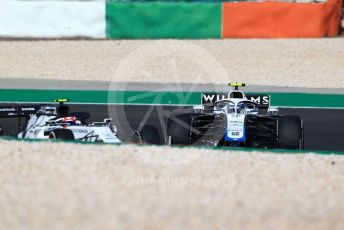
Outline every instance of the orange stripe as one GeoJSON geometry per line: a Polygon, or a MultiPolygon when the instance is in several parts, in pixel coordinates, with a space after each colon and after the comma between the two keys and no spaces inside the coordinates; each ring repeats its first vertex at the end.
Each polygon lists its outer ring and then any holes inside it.
{"type": "Polygon", "coordinates": [[[335,36],[340,33],[341,21],[341,0],[329,0],[329,3],[298,3],[276,2],[253,2],[223,3],[223,24],[222,33],[223,38],[309,38],[335,36]]]}

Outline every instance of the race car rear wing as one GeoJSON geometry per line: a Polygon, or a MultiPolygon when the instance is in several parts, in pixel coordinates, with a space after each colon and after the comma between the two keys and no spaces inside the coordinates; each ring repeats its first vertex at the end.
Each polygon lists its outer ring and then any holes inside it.
{"type": "Polygon", "coordinates": [[[0,108],[0,118],[10,118],[23,117],[27,117],[32,114],[35,114],[41,107],[41,105],[19,105],[8,104],[4,105],[1,105],[0,108]]]}
{"type": "MultiPolygon", "coordinates": [[[[268,109],[270,105],[270,95],[262,94],[245,94],[246,98],[251,101],[255,102],[258,104],[258,108],[262,110],[268,110],[268,109]]],[[[203,93],[202,96],[202,105],[208,106],[210,107],[216,102],[220,100],[230,99],[228,97],[228,93],[203,93]]]]}

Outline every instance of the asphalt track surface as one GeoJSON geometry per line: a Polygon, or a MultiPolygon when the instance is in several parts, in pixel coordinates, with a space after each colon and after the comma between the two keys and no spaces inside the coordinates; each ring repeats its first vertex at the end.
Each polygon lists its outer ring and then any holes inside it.
{"type": "MultiPolygon", "coordinates": [[[[133,130],[142,128],[143,125],[151,125],[160,130],[161,136],[161,142],[163,142],[163,134],[166,127],[166,122],[169,114],[173,112],[180,112],[187,111],[191,108],[171,106],[121,105],[77,105],[73,104],[70,111],[89,112],[91,115],[89,122],[101,121],[106,117],[111,117],[114,123],[118,128],[119,134],[127,141],[132,142],[133,130]]],[[[285,115],[298,115],[304,120],[305,150],[311,150],[344,151],[344,109],[304,108],[280,108],[280,114],[285,115]]],[[[76,89],[87,90],[149,90],[153,91],[161,88],[161,83],[127,82],[118,82],[114,83],[103,81],[54,80],[46,79],[9,79],[3,78],[1,82],[0,88],[5,89],[59,89],[72,90],[76,89]]],[[[244,91],[261,92],[295,92],[312,93],[335,94],[344,94],[344,89],[340,88],[335,89],[321,88],[297,88],[285,87],[253,86],[246,86],[244,91]]],[[[192,85],[195,91],[204,91],[210,88],[208,84],[179,84],[167,84],[168,90],[189,90],[192,85]]],[[[1,119],[0,124],[3,128],[5,134],[14,133],[18,130],[18,119],[1,119]]],[[[224,85],[211,85],[217,91],[224,91],[228,90],[228,86],[224,85]]]]}
{"type": "MultiPolygon", "coordinates": [[[[192,87],[194,91],[204,92],[211,91],[225,92],[229,90],[229,88],[226,83],[222,84],[207,84],[175,83],[167,83],[123,82],[96,81],[84,80],[86,81],[75,80],[61,80],[16,78],[18,79],[8,78],[1,78],[0,89],[31,89],[70,90],[102,90],[125,91],[158,91],[162,89],[170,91],[189,91],[192,87]]],[[[344,88],[313,88],[291,87],[285,87],[254,85],[248,85],[242,90],[249,92],[259,92],[302,93],[336,94],[344,94],[344,88]]]]}
{"type": "MultiPolygon", "coordinates": [[[[119,136],[125,141],[132,142],[133,133],[134,129],[140,129],[145,125],[150,125],[155,127],[160,131],[162,143],[164,140],[164,133],[166,126],[166,122],[170,113],[186,111],[191,109],[186,107],[165,106],[131,105],[70,105],[71,112],[89,112],[91,115],[89,122],[100,121],[107,117],[111,117],[114,123],[118,128],[119,136]]],[[[285,115],[299,115],[304,121],[305,150],[344,151],[344,110],[338,109],[292,108],[280,108],[280,114],[285,115]]],[[[4,134],[15,133],[18,128],[18,119],[1,119],[0,123],[4,130],[4,134]]]]}

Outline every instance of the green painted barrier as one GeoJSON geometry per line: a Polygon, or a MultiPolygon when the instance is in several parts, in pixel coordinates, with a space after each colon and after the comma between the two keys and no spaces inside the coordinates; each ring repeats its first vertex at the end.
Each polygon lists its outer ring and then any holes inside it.
{"type": "Polygon", "coordinates": [[[196,105],[201,103],[201,97],[199,93],[187,92],[155,92],[133,91],[108,91],[86,90],[45,90],[17,89],[0,89],[0,102],[4,102],[13,103],[17,102],[28,103],[50,103],[59,98],[66,98],[70,99],[71,103],[77,103],[108,104],[106,103],[115,104],[144,104],[179,105],[196,105]]]}
{"type": "Polygon", "coordinates": [[[187,38],[191,39],[212,38],[221,38],[222,14],[222,7],[220,2],[212,2],[210,3],[200,2],[121,2],[107,0],[106,5],[106,12],[107,38],[153,39],[160,38],[187,38]]]}
{"type": "MultiPolygon", "coordinates": [[[[0,89],[0,102],[7,102],[48,103],[58,98],[66,98],[70,99],[72,103],[100,103],[104,104],[108,103],[113,104],[148,104],[171,105],[199,105],[201,102],[201,92],[168,92],[156,91],[152,92],[142,91],[114,91],[80,90],[45,90],[19,89],[0,89]]],[[[271,106],[298,107],[340,108],[344,108],[344,95],[340,94],[316,94],[294,93],[264,93],[260,92],[254,94],[269,94],[271,97],[271,106]]]]}
{"type": "Polygon", "coordinates": [[[344,108],[344,95],[330,94],[320,94],[286,93],[269,93],[271,97],[271,105],[279,106],[294,107],[319,107],[340,108],[344,108]]]}

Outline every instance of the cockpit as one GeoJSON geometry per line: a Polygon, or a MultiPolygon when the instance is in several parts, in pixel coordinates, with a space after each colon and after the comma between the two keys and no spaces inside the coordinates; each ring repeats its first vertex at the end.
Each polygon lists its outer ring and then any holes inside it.
{"type": "Polygon", "coordinates": [[[87,120],[90,116],[90,114],[85,112],[69,112],[69,107],[65,105],[54,106],[50,105],[43,105],[36,113],[31,116],[27,126],[28,127],[47,125],[82,125],[87,124],[87,120]]]}
{"type": "Polygon", "coordinates": [[[258,113],[258,105],[256,103],[249,101],[242,101],[237,104],[237,113],[242,113],[247,114],[258,113]]]}
{"type": "Polygon", "coordinates": [[[214,112],[221,113],[225,112],[225,113],[229,114],[231,113],[250,114],[257,114],[258,112],[258,105],[254,102],[246,100],[244,101],[241,100],[237,102],[238,101],[232,100],[223,100],[216,102],[214,106],[214,112]]]}
{"type": "Polygon", "coordinates": [[[229,100],[221,100],[223,101],[219,101],[215,103],[214,108],[215,111],[219,111],[229,113],[234,113],[235,111],[235,103],[233,101],[229,100]]]}

